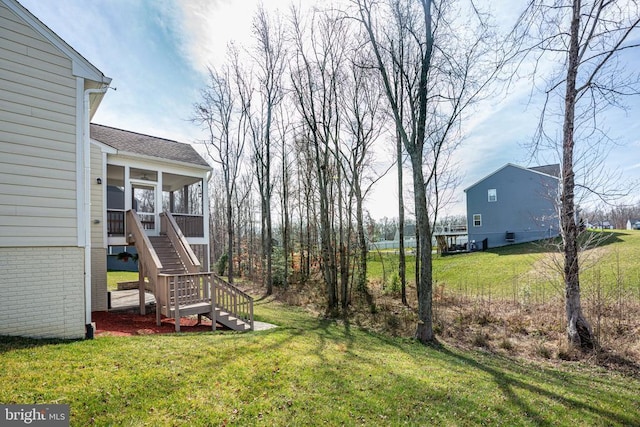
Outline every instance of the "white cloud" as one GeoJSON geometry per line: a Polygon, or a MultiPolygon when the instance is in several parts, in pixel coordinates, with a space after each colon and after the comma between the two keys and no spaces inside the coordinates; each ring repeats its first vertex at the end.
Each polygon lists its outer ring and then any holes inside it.
{"type": "Polygon", "coordinates": [[[179,0],[177,4],[177,12],[175,16],[179,17],[180,36],[182,48],[196,70],[206,74],[207,67],[218,65],[225,61],[228,44],[232,42],[240,46],[248,47],[251,43],[251,30],[253,17],[261,2],[267,12],[282,16],[289,12],[291,4],[305,8],[309,8],[315,4],[326,5],[327,1],[315,0],[301,0],[292,2],[291,0],[271,0],[263,2],[259,0],[244,0],[240,1],[230,0],[179,0]]]}

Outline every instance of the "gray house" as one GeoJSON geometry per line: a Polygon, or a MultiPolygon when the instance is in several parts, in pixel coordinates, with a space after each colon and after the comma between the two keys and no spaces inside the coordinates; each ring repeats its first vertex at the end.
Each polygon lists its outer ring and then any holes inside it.
{"type": "Polygon", "coordinates": [[[559,234],[559,224],[556,203],[558,193],[560,172],[559,164],[526,168],[511,164],[507,164],[464,190],[466,194],[469,249],[484,249],[554,237],[559,234]]]}

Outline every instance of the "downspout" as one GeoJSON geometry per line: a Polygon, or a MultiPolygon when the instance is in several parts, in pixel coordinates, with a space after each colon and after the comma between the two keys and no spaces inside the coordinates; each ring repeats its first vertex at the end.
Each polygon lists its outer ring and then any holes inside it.
{"type": "Polygon", "coordinates": [[[83,198],[84,210],[84,221],[85,225],[84,230],[84,276],[85,298],[85,339],[94,339],[94,330],[91,319],[92,298],[92,282],[91,278],[92,272],[91,265],[92,261],[91,254],[91,186],[90,119],[90,95],[97,93],[105,93],[109,87],[105,84],[102,88],[96,89],[88,89],[84,90],[84,94],[83,113],[84,117],[83,124],[83,168],[84,172],[83,176],[84,190],[83,198]]]}

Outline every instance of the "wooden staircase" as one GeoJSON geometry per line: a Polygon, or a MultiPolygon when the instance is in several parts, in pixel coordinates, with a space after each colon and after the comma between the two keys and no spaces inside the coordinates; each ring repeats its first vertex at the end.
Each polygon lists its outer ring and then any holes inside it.
{"type": "MultiPolygon", "coordinates": [[[[135,212],[129,211],[127,215],[127,234],[135,245],[139,255],[138,262],[140,278],[140,283],[144,283],[146,277],[151,284],[156,302],[156,322],[160,325],[162,315],[175,319],[176,332],[180,330],[180,317],[190,315],[206,316],[212,320],[212,329],[215,330],[217,322],[233,330],[244,331],[253,329],[253,299],[242,291],[210,272],[200,272],[200,264],[170,213],[162,213],[161,218],[161,236],[147,236],[135,212]]],[[[141,284],[141,313],[144,314],[144,290],[141,284]]]]}
{"type": "MultiPolygon", "coordinates": [[[[236,331],[247,331],[252,329],[250,324],[224,311],[217,307],[216,306],[215,322],[216,322],[236,331]]],[[[209,313],[204,313],[203,315],[210,318],[209,313]]],[[[211,318],[212,322],[215,320],[211,318]]]]}
{"type": "Polygon", "coordinates": [[[166,235],[154,236],[150,236],[149,239],[152,247],[155,251],[162,265],[162,269],[159,271],[163,274],[184,274],[189,273],[184,263],[181,259],[168,236],[166,235]]]}

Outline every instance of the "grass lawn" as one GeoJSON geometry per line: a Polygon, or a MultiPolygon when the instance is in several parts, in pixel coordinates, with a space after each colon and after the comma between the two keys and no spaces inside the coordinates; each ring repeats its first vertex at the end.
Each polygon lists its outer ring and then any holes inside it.
{"type": "Polygon", "coordinates": [[[126,337],[101,337],[92,341],[58,342],[0,338],[0,403],[63,403],[71,405],[71,425],[182,425],[199,426],[222,425],[516,425],[634,425],[640,420],[640,379],[576,364],[543,365],[497,357],[484,352],[467,352],[447,347],[425,347],[410,339],[392,338],[363,331],[344,323],[315,318],[300,310],[262,299],[255,306],[257,319],[281,325],[278,329],[242,334],[184,334],[126,337]]]}
{"type": "MultiPolygon", "coordinates": [[[[433,255],[433,278],[435,287],[441,286],[447,291],[474,297],[480,296],[497,298],[516,299],[524,292],[535,294],[537,300],[543,300],[553,295],[562,297],[564,291],[558,271],[553,264],[554,255],[552,250],[537,243],[528,243],[501,247],[482,252],[477,252],[447,256],[433,255]]],[[[583,289],[588,293],[595,287],[601,285],[608,289],[613,285],[619,285],[631,294],[640,297],[640,231],[617,230],[610,232],[595,232],[604,236],[602,244],[598,248],[584,252],[582,259],[583,272],[581,279],[583,289]]],[[[369,256],[368,274],[370,279],[384,281],[388,287],[397,273],[398,256],[391,252],[372,252],[369,256]]],[[[409,282],[414,283],[415,256],[407,255],[407,278],[409,282]]]]}
{"type": "Polygon", "coordinates": [[[107,287],[109,291],[117,290],[117,284],[120,282],[138,281],[139,272],[121,271],[109,271],[107,274],[107,287]]]}

